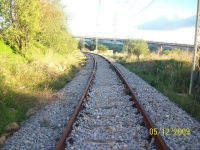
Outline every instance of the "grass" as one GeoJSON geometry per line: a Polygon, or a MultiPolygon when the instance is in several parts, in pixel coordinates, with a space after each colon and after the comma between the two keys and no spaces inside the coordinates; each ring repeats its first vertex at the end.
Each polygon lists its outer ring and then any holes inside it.
{"type": "Polygon", "coordinates": [[[178,106],[182,108],[186,111],[192,116],[200,122],[200,91],[192,95],[188,95],[190,79],[191,69],[191,63],[192,53],[182,52],[169,52],[166,54],[160,56],[155,53],[151,53],[147,56],[142,56],[138,62],[136,56],[132,56],[125,54],[121,53],[117,53],[112,57],[116,60],[121,64],[131,71],[135,73],[147,82],[165,95],[169,97],[171,101],[175,102],[178,106]]]}
{"type": "Polygon", "coordinates": [[[69,54],[62,55],[51,50],[43,46],[38,43],[34,46],[29,49],[26,57],[22,57],[22,56],[16,53],[7,45],[0,41],[0,105],[0,134],[3,133],[3,130],[6,125],[12,122],[16,122],[18,123],[26,119],[25,114],[28,109],[40,104],[48,102],[57,91],[62,88],[73,78],[75,74],[84,64],[84,55],[78,51],[74,51],[69,54]],[[16,110],[15,112],[11,111],[12,109],[16,110]]]}

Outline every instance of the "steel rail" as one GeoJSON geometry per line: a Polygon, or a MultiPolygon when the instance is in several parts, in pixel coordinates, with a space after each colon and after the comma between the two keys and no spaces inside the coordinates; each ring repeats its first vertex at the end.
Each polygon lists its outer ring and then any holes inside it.
{"type": "Polygon", "coordinates": [[[89,88],[91,82],[94,76],[97,64],[96,61],[96,60],[93,56],[94,63],[93,70],[92,72],[89,80],[83,94],[82,95],[77,106],[76,107],[72,116],[70,119],[70,120],[64,132],[57,145],[55,149],[58,150],[65,150],[66,144],[65,146],[66,140],[67,136],[68,137],[72,130],[72,126],[73,124],[76,120],[76,118],[81,108],[82,103],[87,94],[87,92],[89,88]]]}
{"type": "MultiPolygon", "coordinates": [[[[140,102],[130,86],[126,81],[123,76],[120,72],[118,68],[113,65],[113,63],[103,56],[99,55],[97,56],[100,56],[105,59],[105,60],[109,62],[115,70],[120,78],[123,82],[128,90],[130,91],[130,95],[135,103],[137,108],[138,108],[141,113],[143,117],[144,122],[145,121],[147,129],[150,130],[152,127],[152,129],[156,129],[156,127],[146,112],[144,108],[140,102]]],[[[155,143],[158,150],[169,150],[169,148],[164,141],[160,135],[149,135],[152,136],[155,138],[155,143]]]]}

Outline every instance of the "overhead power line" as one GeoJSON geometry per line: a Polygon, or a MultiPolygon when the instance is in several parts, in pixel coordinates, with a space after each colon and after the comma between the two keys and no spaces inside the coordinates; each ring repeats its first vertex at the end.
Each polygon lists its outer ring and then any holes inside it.
{"type": "Polygon", "coordinates": [[[124,12],[126,13],[122,13],[124,14],[120,16],[123,17],[134,5],[137,1],[138,0],[135,0],[133,4],[124,12]]]}
{"type": "Polygon", "coordinates": [[[154,0],[152,1],[139,12],[134,16],[133,17],[131,20],[135,17],[137,16],[148,7],[156,0],[154,0]]]}
{"type": "Polygon", "coordinates": [[[128,12],[129,11],[132,6],[133,8],[133,5],[138,1],[136,0],[135,0],[133,4],[132,4],[130,8],[129,6],[129,9],[125,12],[128,12]]]}
{"type": "Polygon", "coordinates": [[[118,12],[121,12],[123,9],[130,0],[127,0],[125,4],[125,5],[123,5],[122,9],[118,12]]]}

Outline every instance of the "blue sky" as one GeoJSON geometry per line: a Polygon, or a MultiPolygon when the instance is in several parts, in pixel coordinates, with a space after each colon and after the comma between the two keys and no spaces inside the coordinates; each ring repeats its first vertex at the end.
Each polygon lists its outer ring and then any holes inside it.
{"type": "Polygon", "coordinates": [[[69,28],[73,35],[86,36],[91,36],[108,37],[113,38],[116,33],[116,37],[121,38],[142,38],[146,40],[167,42],[180,43],[193,44],[194,42],[195,25],[197,5],[197,0],[101,0],[100,6],[100,10],[98,11],[99,4],[99,0],[63,0],[63,3],[67,5],[66,11],[69,19],[68,24],[69,28]],[[98,19],[98,26],[97,23],[97,17],[98,19]],[[116,26],[116,32],[114,31],[116,26]]]}

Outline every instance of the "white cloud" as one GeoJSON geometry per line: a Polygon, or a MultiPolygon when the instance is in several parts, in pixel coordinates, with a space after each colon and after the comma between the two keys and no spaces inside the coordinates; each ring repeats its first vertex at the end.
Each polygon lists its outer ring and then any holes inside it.
{"type": "Polygon", "coordinates": [[[195,25],[196,15],[192,16],[191,16],[187,18],[180,18],[176,16],[172,16],[169,18],[165,16],[159,17],[154,20],[146,22],[136,27],[139,29],[146,30],[176,30],[181,28],[194,27],[195,25]]]}
{"type": "MultiPolygon", "coordinates": [[[[196,3],[192,2],[192,1],[188,3],[188,0],[184,0],[180,1],[169,0],[165,1],[157,0],[136,17],[133,17],[140,11],[153,0],[138,0],[133,6],[134,0],[130,0],[126,4],[127,0],[101,0],[101,4],[100,8],[99,19],[98,36],[105,37],[114,37],[114,19],[116,11],[117,13],[117,22],[116,37],[121,38],[133,37],[138,38],[143,38],[147,40],[161,41],[165,42],[188,43],[193,43],[194,35],[194,18],[188,18],[196,13],[196,3]],[[187,18],[185,22],[183,18],[187,18]],[[168,16],[165,18],[162,16],[168,16]],[[167,29],[170,31],[165,31],[167,29]]],[[[85,1],[77,0],[64,0],[62,1],[68,5],[67,10],[70,19],[69,23],[69,27],[74,35],[95,36],[97,35],[97,31],[96,27],[98,10],[99,0],[83,0],[85,1]]]]}

